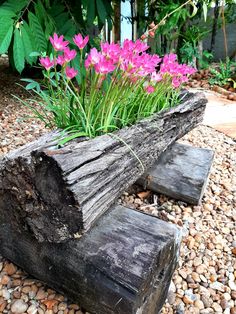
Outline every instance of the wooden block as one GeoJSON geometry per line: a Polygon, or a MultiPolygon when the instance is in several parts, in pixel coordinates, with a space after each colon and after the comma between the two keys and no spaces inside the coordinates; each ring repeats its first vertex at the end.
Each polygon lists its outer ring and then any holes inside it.
{"type": "Polygon", "coordinates": [[[198,148],[179,143],[175,143],[163,153],[150,170],[138,180],[138,184],[144,185],[145,187],[154,191],[188,203],[196,205],[200,203],[204,193],[208,179],[214,156],[214,152],[210,149],[198,148]]]}
{"type": "Polygon", "coordinates": [[[166,298],[170,281],[178,260],[181,237],[181,232],[178,227],[137,211],[116,205],[103,216],[92,229],[79,239],[72,239],[60,244],[45,242],[38,242],[33,235],[15,220],[12,212],[4,212],[0,205],[0,254],[21,267],[32,275],[46,283],[53,288],[64,293],[91,313],[102,314],[158,314],[166,298]]]}
{"type": "Polygon", "coordinates": [[[91,139],[82,138],[68,143],[61,149],[54,145],[59,134],[54,132],[45,135],[36,141],[28,145],[6,155],[0,162],[0,202],[14,210],[17,219],[22,221],[26,228],[30,229],[38,241],[62,242],[74,237],[78,233],[82,234],[91,228],[98,218],[109,209],[120,195],[142,175],[147,168],[151,166],[166,148],[187,133],[202,121],[207,100],[202,93],[185,93],[181,103],[176,107],[161,112],[139,122],[132,126],[121,129],[111,135],[107,134],[91,139]]]}

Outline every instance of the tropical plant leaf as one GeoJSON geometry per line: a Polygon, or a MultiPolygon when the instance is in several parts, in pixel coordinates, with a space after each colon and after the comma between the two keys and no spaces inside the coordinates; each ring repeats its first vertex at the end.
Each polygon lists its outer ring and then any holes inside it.
{"type": "Polygon", "coordinates": [[[13,32],[13,20],[9,19],[5,20],[4,22],[4,20],[0,22],[0,54],[7,52],[8,49],[10,44],[13,32]]]}
{"type": "Polygon", "coordinates": [[[72,19],[70,19],[59,29],[58,30],[59,33],[64,35],[64,36],[72,38],[73,36],[76,32],[76,28],[74,23],[72,19]]]}
{"type": "Polygon", "coordinates": [[[105,23],[106,18],[107,16],[107,12],[103,2],[103,0],[96,0],[97,11],[98,13],[99,18],[103,24],[104,23],[105,23]]]}
{"type": "Polygon", "coordinates": [[[49,38],[50,34],[51,36],[52,34],[55,30],[56,27],[55,22],[52,17],[48,15],[47,20],[46,22],[45,20],[45,34],[46,38],[49,38]]]}
{"type": "Polygon", "coordinates": [[[32,63],[35,63],[37,61],[37,57],[41,55],[40,54],[38,51],[36,56],[36,54],[33,55],[32,53],[34,53],[32,52],[36,53],[37,47],[36,42],[35,44],[35,39],[29,26],[28,23],[27,24],[24,20],[23,24],[24,28],[27,33],[30,40],[30,42],[32,49],[29,54],[28,56],[31,58],[32,63]]]}
{"type": "Polygon", "coordinates": [[[51,7],[48,11],[49,15],[52,15],[50,16],[55,17],[59,15],[65,11],[65,6],[61,3],[58,1],[54,1],[51,7]]]}
{"type": "Polygon", "coordinates": [[[45,34],[39,21],[37,17],[31,12],[29,12],[28,15],[29,22],[29,26],[34,37],[35,41],[35,46],[37,51],[42,52],[46,51],[47,47],[47,43],[46,39],[45,34]]]}
{"type": "Polygon", "coordinates": [[[30,33],[29,35],[25,27],[26,24],[25,21],[21,28],[22,39],[23,43],[24,49],[25,60],[31,65],[32,65],[34,58],[31,56],[30,55],[33,49],[31,42],[30,33]]]}
{"type": "Polygon", "coordinates": [[[5,8],[1,6],[0,9],[0,14],[1,18],[12,18],[16,16],[15,12],[9,9],[5,8]]]}
{"type": "Polygon", "coordinates": [[[69,19],[69,16],[67,12],[63,12],[56,16],[54,18],[56,24],[56,28],[59,29],[61,29],[64,25],[69,19]]]}
{"type": "Polygon", "coordinates": [[[87,5],[87,21],[88,25],[93,23],[93,22],[95,18],[95,8],[96,10],[95,0],[90,0],[87,5]]]}
{"type": "Polygon", "coordinates": [[[25,63],[24,58],[24,47],[21,34],[19,29],[15,27],[14,36],[13,51],[13,55],[15,67],[18,72],[21,73],[24,68],[25,63]]]}
{"type": "Polygon", "coordinates": [[[7,9],[16,13],[17,13],[23,9],[28,3],[30,1],[26,0],[8,0],[4,2],[1,6],[2,9],[7,9]]]}
{"type": "Polygon", "coordinates": [[[47,13],[41,1],[39,0],[36,2],[35,2],[34,6],[35,14],[37,17],[39,21],[42,26],[45,24],[45,20],[47,16],[47,13]]]}

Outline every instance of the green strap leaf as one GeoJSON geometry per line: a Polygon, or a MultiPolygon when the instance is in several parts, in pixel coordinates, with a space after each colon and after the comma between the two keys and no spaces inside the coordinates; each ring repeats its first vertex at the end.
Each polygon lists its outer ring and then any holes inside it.
{"type": "Polygon", "coordinates": [[[13,55],[15,67],[18,72],[21,73],[24,68],[25,61],[24,60],[24,48],[21,34],[19,29],[15,27],[14,36],[13,51],[13,55]]]}
{"type": "Polygon", "coordinates": [[[205,22],[206,22],[207,18],[207,15],[208,9],[207,5],[204,1],[203,6],[203,14],[205,22]]]}
{"type": "Polygon", "coordinates": [[[193,9],[193,11],[190,17],[194,17],[197,13],[198,9],[194,2],[192,1],[190,1],[190,5],[192,5],[193,9]]]}
{"type": "Polygon", "coordinates": [[[0,22],[0,54],[6,53],[8,49],[12,38],[13,30],[13,20],[9,19],[4,21],[4,20],[0,22]]]}

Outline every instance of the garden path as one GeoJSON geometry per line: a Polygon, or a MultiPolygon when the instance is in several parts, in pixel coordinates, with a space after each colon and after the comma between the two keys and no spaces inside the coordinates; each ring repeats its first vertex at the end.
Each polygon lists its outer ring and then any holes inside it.
{"type": "MultiPolygon", "coordinates": [[[[222,96],[218,93],[211,91],[203,91],[208,99],[208,102],[205,113],[205,117],[203,123],[204,124],[213,128],[229,136],[234,139],[236,139],[236,102],[229,100],[222,96]]],[[[196,91],[196,89],[193,90],[196,91]]]]}

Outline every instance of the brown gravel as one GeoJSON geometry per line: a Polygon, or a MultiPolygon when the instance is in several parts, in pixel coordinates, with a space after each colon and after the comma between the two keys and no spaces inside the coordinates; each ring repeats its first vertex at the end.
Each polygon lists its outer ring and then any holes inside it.
{"type": "MultiPolygon", "coordinates": [[[[167,302],[162,310],[162,314],[169,313],[201,314],[218,313],[231,314],[236,312],[236,177],[235,173],[236,167],[236,147],[234,141],[221,133],[205,126],[200,126],[184,137],[183,141],[195,146],[211,148],[215,151],[215,158],[208,186],[201,206],[190,206],[182,202],[172,200],[162,195],[154,195],[143,191],[135,187],[121,197],[120,202],[129,206],[137,208],[170,222],[182,226],[184,235],[178,270],[175,273],[171,284],[167,302]]],[[[80,314],[85,313],[76,305],[69,302],[66,297],[62,296],[39,281],[30,277],[15,265],[0,257],[0,313],[61,314],[80,314]]],[[[5,93],[2,88],[0,92],[0,155],[8,151],[26,143],[41,135],[45,130],[42,124],[33,120],[23,122],[19,120],[27,111],[14,101],[10,95],[5,93]]],[[[3,78],[1,73],[0,82],[3,78]]]]}

